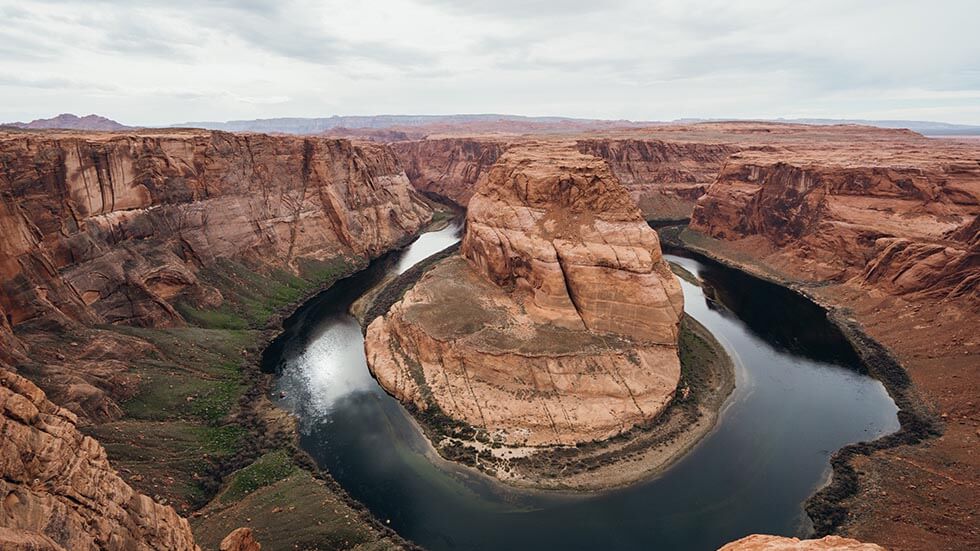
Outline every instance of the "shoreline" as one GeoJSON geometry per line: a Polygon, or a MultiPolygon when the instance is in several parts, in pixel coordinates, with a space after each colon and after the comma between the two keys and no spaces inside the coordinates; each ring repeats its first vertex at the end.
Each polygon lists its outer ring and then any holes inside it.
{"type": "MultiPolygon", "coordinates": [[[[522,489],[571,492],[575,494],[592,494],[616,490],[658,478],[694,449],[716,429],[735,388],[735,361],[708,329],[686,314],[682,322],[681,347],[689,346],[692,340],[701,341],[702,345],[715,358],[702,365],[690,366],[701,359],[690,359],[685,364],[682,350],[682,376],[679,387],[689,391],[687,398],[676,397],[664,412],[646,426],[637,426],[622,434],[604,441],[580,445],[575,448],[556,448],[538,453],[546,457],[551,455],[552,464],[541,470],[531,464],[522,478],[501,481],[522,489]],[[695,382],[702,376],[709,376],[713,383],[706,385],[695,382]],[[585,468],[568,476],[568,470],[585,463],[585,468]],[[556,471],[561,473],[561,478],[546,476],[556,471]]],[[[539,457],[527,457],[528,463],[539,457]]]]}
{"type": "MultiPolygon", "coordinates": [[[[903,368],[887,349],[862,332],[856,321],[848,319],[838,308],[818,300],[806,291],[805,286],[769,275],[748,265],[742,265],[670,235],[671,226],[658,229],[663,244],[678,248],[765,281],[788,288],[824,309],[832,323],[839,328],[855,349],[873,377],[882,382],[889,394],[899,407],[900,430],[870,442],[851,444],[838,449],[832,456],[829,483],[818,489],[803,505],[817,535],[831,533],[846,519],[848,508],[840,502],[856,494],[856,473],[849,463],[852,457],[904,444],[914,443],[939,434],[932,420],[917,411],[924,407],[914,392],[903,368]],[[914,409],[911,413],[906,410],[905,400],[914,409]]],[[[501,479],[477,467],[443,455],[433,443],[426,424],[406,407],[405,414],[423,434],[428,447],[426,455],[451,471],[453,476],[478,476],[497,484],[504,491],[541,492],[553,495],[585,496],[613,490],[658,477],[714,431],[732,394],[729,390],[722,395],[723,399],[711,421],[695,429],[702,432],[695,437],[675,445],[669,459],[660,461],[656,467],[641,470],[640,474],[617,483],[606,483],[587,487],[523,484],[501,479]]],[[[431,265],[457,250],[458,243],[427,258],[399,276],[384,282],[371,303],[357,319],[364,327],[382,311],[377,301],[394,303],[431,265]]],[[[353,498],[326,472],[320,469],[311,458],[295,441],[298,434],[294,428],[290,432],[291,450],[298,465],[320,480],[384,534],[397,537],[407,547],[415,545],[388,527],[360,502],[353,498]]],[[[283,323],[311,299],[332,286],[330,285],[283,309],[276,317],[276,329],[263,329],[256,356],[249,362],[263,380],[252,386],[267,388],[272,376],[261,371],[261,356],[267,346],[283,333],[283,323]]],[[[289,415],[267,397],[267,393],[261,395],[276,414],[289,415]]],[[[616,461],[609,469],[615,470],[623,465],[616,461]]],[[[412,242],[408,241],[391,251],[399,250],[412,242]]],[[[356,276],[362,267],[344,277],[356,276]]]]}
{"type": "Polygon", "coordinates": [[[814,534],[818,537],[834,534],[847,520],[851,507],[843,502],[857,495],[859,489],[858,474],[852,464],[853,458],[904,445],[915,445],[943,434],[944,427],[932,410],[919,395],[906,369],[891,350],[867,334],[859,322],[849,315],[848,309],[821,299],[808,290],[821,284],[809,285],[771,273],[767,269],[731,259],[718,252],[684,239],[684,234],[691,231],[685,226],[658,227],[662,244],[683,250],[707,260],[741,272],[757,279],[789,289],[821,308],[831,323],[838,328],[853,348],[870,376],[881,382],[898,408],[897,416],[900,424],[899,430],[871,441],[850,444],[836,450],[830,457],[830,476],[828,482],[818,489],[803,503],[804,509],[812,524],[814,534]]]}
{"type": "MultiPolygon", "coordinates": [[[[218,502],[225,487],[239,471],[250,466],[267,454],[282,450],[296,467],[324,485],[325,489],[357,516],[356,520],[377,533],[381,539],[387,539],[408,550],[422,550],[418,545],[399,534],[369,510],[366,505],[354,498],[299,445],[298,418],[272,400],[270,394],[275,373],[264,370],[264,357],[267,350],[281,337],[287,333],[289,321],[314,299],[342,282],[363,272],[375,262],[406,248],[422,234],[442,229],[452,217],[434,217],[419,231],[396,242],[390,249],[356,263],[351,270],[309,291],[295,301],[280,306],[256,332],[256,338],[248,344],[243,353],[241,364],[241,378],[247,385],[240,398],[237,411],[232,414],[228,423],[242,429],[248,436],[242,449],[232,457],[218,463],[208,473],[222,481],[221,485],[202,505],[186,516],[195,532],[208,526],[209,517],[221,514],[231,508],[218,502]]],[[[435,212],[455,211],[449,206],[435,212]]]]}

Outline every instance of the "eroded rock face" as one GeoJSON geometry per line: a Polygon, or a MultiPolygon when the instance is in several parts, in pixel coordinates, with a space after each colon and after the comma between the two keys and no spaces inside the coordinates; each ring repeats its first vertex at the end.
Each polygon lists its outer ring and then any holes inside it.
{"type": "Polygon", "coordinates": [[[404,168],[407,176],[416,189],[443,197],[465,207],[477,188],[486,178],[489,170],[503,153],[509,144],[502,140],[491,138],[443,138],[391,143],[392,149],[404,168]]]}
{"type": "Polygon", "coordinates": [[[532,315],[567,328],[614,333],[639,341],[675,345],[683,301],[679,285],[662,258],[657,234],[646,226],[634,202],[603,161],[558,145],[524,146],[492,168],[487,185],[481,188],[470,203],[462,254],[497,285],[529,294],[524,303],[532,315]]]}
{"type": "Polygon", "coordinates": [[[196,550],[189,524],[170,507],[161,505],[127,485],[109,465],[103,448],[92,438],[83,435],[75,428],[76,417],[70,412],[51,403],[40,389],[25,379],[0,365],[0,473],[0,549],[104,550],[157,549],[196,550]]]}
{"type": "Polygon", "coordinates": [[[580,153],[570,145],[532,144],[512,149],[502,156],[470,203],[461,257],[451,257],[435,266],[386,315],[373,321],[367,330],[366,347],[369,365],[381,384],[397,398],[430,415],[437,413],[486,431],[495,441],[514,446],[564,445],[605,439],[657,416],[671,400],[680,375],[676,344],[683,303],[679,284],[663,260],[656,234],[644,222],[637,208],[601,159],[580,153]]]}
{"type": "Polygon", "coordinates": [[[181,304],[204,310],[220,307],[227,298],[201,274],[223,271],[223,261],[235,261],[255,272],[283,271],[303,275],[338,261],[355,265],[386,252],[415,234],[432,213],[412,188],[389,148],[374,144],[355,144],[345,140],[187,131],[122,134],[0,133],[0,357],[15,365],[22,363],[11,356],[24,348],[12,335],[12,325],[32,330],[36,378],[52,400],[90,421],[112,419],[121,413],[118,403],[135,395],[138,381],[128,374],[128,363],[152,348],[139,339],[90,331],[52,346],[49,354],[39,354],[45,347],[40,335],[59,335],[100,324],[164,327],[185,325],[181,304]]]}
{"type": "Polygon", "coordinates": [[[829,536],[819,539],[799,540],[801,539],[757,534],[751,535],[721,547],[718,551],[854,551],[886,551],[881,547],[875,544],[863,543],[856,540],[837,536],[829,536]]]}
{"type": "Polygon", "coordinates": [[[728,156],[739,150],[738,146],[727,144],[684,142],[672,142],[656,139],[630,139],[596,138],[578,140],[578,150],[605,159],[612,171],[634,199],[647,218],[685,218],[690,216],[695,202],[715,179],[728,156]]]}
{"type": "Polygon", "coordinates": [[[855,145],[851,150],[831,148],[802,152],[785,150],[746,152],[735,155],[696,207],[691,227],[710,236],[731,241],[760,238],[770,247],[759,255],[772,253],[770,262],[812,279],[848,281],[894,294],[939,299],[963,299],[977,304],[980,285],[980,250],[976,217],[980,211],[980,164],[968,162],[970,151],[958,149],[925,157],[896,146],[880,146],[875,157],[855,145]]]}
{"type": "Polygon", "coordinates": [[[228,534],[221,542],[219,547],[219,551],[261,551],[261,544],[256,541],[251,529],[244,527],[235,530],[228,534]]]}
{"type": "Polygon", "coordinates": [[[339,140],[185,131],[160,134],[109,135],[0,135],[0,304],[13,325],[40,317],[60,320],[154,326],[179,325],[184,321],[170,303],[181,294],[205,305],[221,304],[221,295],[197,279],[198,270],[222,258],[244,259],[263,265],[298,270],[302,260],[376,256],[417,231],[430,213],[418,200],[388,148],[339,140]]]}

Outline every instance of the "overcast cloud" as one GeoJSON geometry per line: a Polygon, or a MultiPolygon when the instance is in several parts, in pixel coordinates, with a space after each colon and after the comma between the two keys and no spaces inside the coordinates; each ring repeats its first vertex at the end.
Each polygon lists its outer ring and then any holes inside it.
{"type": "Polygon", "coordinates": [[[0,121],[29,120],[65,112],[101,114],[127,124],[150,125],[185,121],[368,114],[498,113],[661,120],[685,117],[800,117],[921,119],[980,124],[980,4],[977,0],[889,1],[829,0],[818,1],[542,0],[231,1],[157,0],[0,1],[0,121]]]}

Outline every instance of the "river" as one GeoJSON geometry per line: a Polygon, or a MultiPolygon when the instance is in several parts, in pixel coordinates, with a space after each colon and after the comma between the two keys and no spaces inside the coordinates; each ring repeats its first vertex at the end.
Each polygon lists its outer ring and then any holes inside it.
{"type": "Polygon", "coordinates": [[[516,491],[434,456],[418,427],[397,401],[381,390],[368,371],[359,324],[347,312],[349,305],[387,273],[399,273],[458,240],[460,228],[455,222],[443,230],[424,234],[409,247],[375,261],[371,266],[312,299],[286,322],[283,335],[265,351],[264,367],[279,371],[272,399],[299,417],[301,446],[353,496],[405,537],[431,550],[550,549],[709,549],[751,533],[802,535],[808,528],[802,504],[828,477],[830,454],[849,443],[873,439],[898,429],[897,409],[880,382],[865,375],[853,350],[818,307],[789,291],[722,266],[678,253],[666,257],[700,279],[700,286],[682,280],[686,312],[708,328],[736,361],[736,388],[723,410],[716,428],[699,445],[660,476],[620,490],[583,496],[516,491]]]}

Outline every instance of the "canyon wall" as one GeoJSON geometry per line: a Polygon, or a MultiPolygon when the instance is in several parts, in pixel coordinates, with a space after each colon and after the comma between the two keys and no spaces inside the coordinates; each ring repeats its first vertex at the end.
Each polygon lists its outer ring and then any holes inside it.
{"type": "Polygon", "coordinates": [[[875,159],[861,156],[852,150],[815,148],[804,152],[785,150],[742,152],[731,158],[695,209],[691,228],[715,238],[730,241],[759,241],[771,262],[809,280],[850,282],[897,295],[935,299],[960,299],[980,305],[980,240],[977,216],[980,211],[980,164],[967,158],[930,156],[882,146],[875,159]]]}
{"type": "Polygon", "coordinates": [[[112,550],[197,550],[188,522],[172,509],[136,492],[119,477],[109,464],[104,450],[96,441],[78,432],[74,414],[49,402],[40,389],[25,379],[0,366],[0,490],[0,549],[40,549],[53,551],[112,550]]]}
{"type": "Polygon", "coordinates": [[[393,155],[383,146],[353,144],[343,140],[184,132],[163,134],[82,136],[14,135],[0,136],[0,304],[12,325],[35,319],[155,326],[181,324],[183,320],[172,304],[181,297],[213,306],[221,302],[220,293],[197,278],[198,271],[224,257],[245,260],[260,266],[300,271],[307,264],[342,257],[373,257],[417,232],[430,212],[413,194],[393,155]]]}
{"type": "Polygon", "coordinates": [[[606,439],[657,417],[672,399],[680,376],[677,340],[683,301],[680,286],[662,258],[657,234],[646,225],[638,209],[601,159],[580,153],[566,144],[532,143],[508,149],[470,200],[461,255],[448,258],[429,270],[388,312],[368,325],[366,339],[367,360],[380,385],[427,418],[443,416],[440,427],[451,428],[460,423],[484,431],[491,439],[506,446],[554,446],[606,439]]]}
{"type": "Polygon", "coordinates": [[[736,145],[692,142],[671,142],[655,139],[624,138],[581,139],[577,143],[579,151],[597,156],[607,161],[612,171],[631,195],[647,218],[676,219],[689,217],[696,201],[714,180],[728,156],[740,149],[736,145]]]}
{"type": "Polygon", "coordinates": [[[191,131],[131,134],[15,133],[0,136],[0,312],[0,341],[11,343],[10,325],[18,332],[36,331],[33,377],[56,402],[88,420],[118,417],[120,401],[134,396],[138,382],[127,374],[128,360],[153,350],[145,342],[113,333],[90,332],[42,346],[48,335],[60,336],[105,324],[152,327],[183,326],[189,313],[226,309],[236,299],[246,311],[263,311],[246,294],[260,284],[248,274],[257,273],[291,284],[293,275],[324,282],[387,251],[415,235],[432,213],[412,188],[388,147],[339,140],[191,131]]]}
{"type": "Polygon", "coordinates": [[[819,533],[833,532],[879,543],[892,550],[971,549],[980,544],[972,511],[977,505],[980,456],[976,453],[980,346],[976,331],[980,323],[980,142],[926,139],[907,133],[869,133],[862,139],[846,135],[836,143],[811,143],[734,154],[695,209],[690,229],[679,234],[683,242],[716,258],[802,290],[833,313],[832,317],[855,337],[856,350],[868,359],[868,367],[883,381],[899,407],[903,430],[875,444],[859,444],[857,453],[836,458],[835,481],[809,504],[819,533]]]}
{"type": "MultiPolygon", "coordinates": [[[[242,398],[256,381],[243,381],[241,364],[254,340],[278,310],[410,240],[432,217],[431,209],[412,187],[389,147],[337,139],[240,135],[192,129],[125,133],[0,132],[0,414],[0,472],[0,547],[22,549],[196,549],[188,524],[169,505],[188,512],[221,481],[223,466],[245,467],[252,451],[275,445],[241,427],[263,426],[252,411],[241,421],[242,398]],[[108,464],[105,450],[76,426],[104,442],[126,481],[108,464]]],[[[263,396],[252,398],[256,411],[271,406],[263,396]]]]}
{"type": "MultiPolygon", "coordinates": [[[[646,218],[673,219],[689,217],[696,200],[713,180],[728,155],[740,149],[736,145],[663,140],[639,137],[634,138],[592,137],[567,142],[583,153],[605,159],[622,186],[628,190],[646,218]]],[[[535,138],[516,136],[475,136],[438,138],[391,143],[392,147],[404,167],[411,182],[417,189],[443,197],[465,207],[479,185],[487,178],[490,168],[509,147],[521,145],[535,138]]],[[[561,137],[550,137],[548,141],[563,142],[561,137]]]]}
{"type": "Polygon", "coordinates": [[[460,206],[466,206],[479,184],[485,180],[490,167],[494,164],[509,144],[501,139],[481,138],[455,138],[427,139],[416,141],[393,142],[391,147],[404,169],[409,179],[416,189],[448,199],[460,206]]]}

